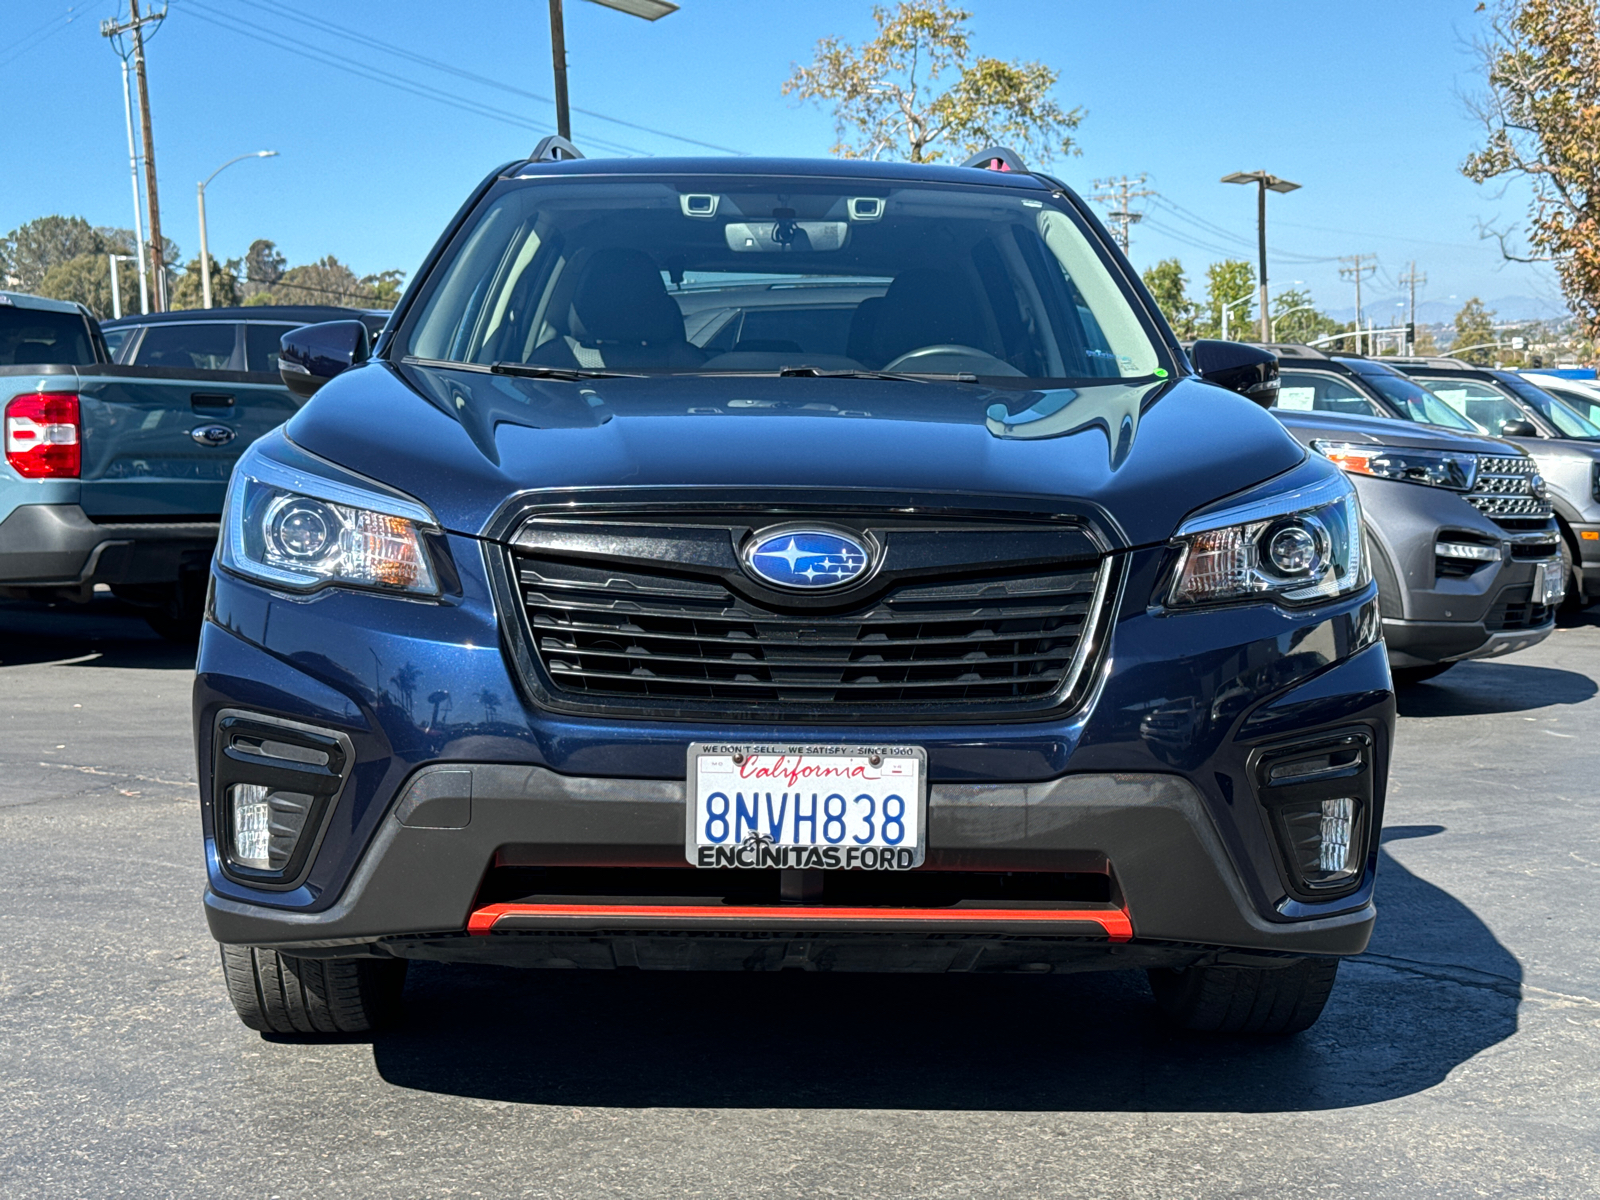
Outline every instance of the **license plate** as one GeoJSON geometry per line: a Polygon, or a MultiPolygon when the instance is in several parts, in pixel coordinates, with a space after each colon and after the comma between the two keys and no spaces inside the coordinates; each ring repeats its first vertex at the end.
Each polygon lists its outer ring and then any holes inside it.
{"type": "Polygon", "coordinates": [[[689,747],[686,858],[699,868],[908,870],[922,865],[925,852],[926,804],[926,752],[918,746],[731,745],[694,743],[689,747]]]}

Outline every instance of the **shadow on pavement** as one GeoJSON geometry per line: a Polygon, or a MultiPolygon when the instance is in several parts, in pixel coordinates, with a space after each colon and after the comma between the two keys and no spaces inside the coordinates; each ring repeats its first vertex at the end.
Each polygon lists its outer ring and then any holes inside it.
{"type": "Polygon", "coordinates": [[[1559,705],[1578,705],[1594,697],[1598,689],[1594,680],[1582,673],[1555,668],[1511,663],[1471,661],[1460,663],[1432,680],[1397,689],[1397,703],[1401,717],[1437,717],[1513,713],[1559,705]]]}
{"type": "MultiPolygon", "coordinates": [[[[1181,1035],[1157,1026],[1143,976],[1131,973],[1056,976],[686,975],[631,972],[593,973],[412,963],[405,1027],[374,1040],[374,1060],[383,1078],[396,1086],[498,1101],[576,1106],[1064,1111],[1291,1111],[1336,1109],[1393,1099],[1433,1087],[1457,1066],[1516,1031],[1521,973],[1517,963],[1469,908],[1382,854],[1377,958],[1346,963],[1332,1002],[1317,1027],[1297,1037],[1266,1041],[1181,1035]]],[[[1386,832],[1386,838],[1430,836],[1438,826],[1386,832]]]]}
{"type": "Polygon", "coordinates": [[[166,641],[154,633],[135,608],[109,596],[97,595],[89,605],[0,600],[0,667],[50,663],[78,666],[140,668],[193,668],[197,648],[166,641]]]}

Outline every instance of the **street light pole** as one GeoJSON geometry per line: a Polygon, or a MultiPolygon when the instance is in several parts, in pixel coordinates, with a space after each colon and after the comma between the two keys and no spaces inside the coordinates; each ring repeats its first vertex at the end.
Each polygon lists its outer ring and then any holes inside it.
{"type": "MultiPolygon", "coordinates": [[[[558,136],[571,141],[567,62],[564,31],[563,0],[549,0],[549,6],[557,127],[558,136]]],[[[647,20],[654,21],[678,10],[678,5],[670,0],[590,0],[594,3],[647,20]]]]}
{"type": "Polygon", "coordinates": [[[1228,335],[1230,331],[1230,318],[1232,309],[1249,302],[1251,297],[1247,295],[1233,302],[1223,304],[1221,310],[1221,337],[1224,341],[1229,340],[1228,335]]]}
{"type": "Polygon", "coordinates": [[[212,308],[212,296],[205,202],[205,189],[214,178],[229,166],[249,158],[263,158],[277,156],[278,152],[271,150],[264,150],[238,156],[223,164],[204,181],[197,183],[198,213],[200,238],[200,259],[202,280],[203,308],[208,309],[212,308]]]}
{"type": "Polygon", "coordinates": [[[1259,299],[1260,303],[1259,320],[1260,341],[1271,341],[1268,309],[1268,292],[1266,238],[1266,205],[1265,196],[1267,189],[1284,194],[1298,189],[1302,186],[1277,177],[1261,170],[1250,172],[1238,172],[1222,177],[1221,182],[1237,184],[1256,183],[1258,188],[1259,299]]]}

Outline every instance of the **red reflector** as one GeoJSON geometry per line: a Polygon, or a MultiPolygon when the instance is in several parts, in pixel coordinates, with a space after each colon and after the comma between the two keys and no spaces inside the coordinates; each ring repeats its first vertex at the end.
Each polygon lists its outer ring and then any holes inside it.
{"type": "Polygon", "coordinates": [[[1024,923],[1038,925],[1081,923],[1097,924],[1110,942],[1128,942],[1134,934],[1127,911],[1120,909],[987,909],[800,906],[664,905],[634,904],[537,904],[503,903],[478,908],[469,916],[468,933],[476,935],[489,934],[502,919],[521,917],[549,919],[558,922],[564,919],[653,918],[688,926],[708,921],[754,919],[780,928],[796,922],[829,923],[847,927],[864,922],[919,924],[1024,923]]]}
{"type": "Polygon", "coordinates": [[[80,419],[79,397],[75,394],[55,393],[17,395],[6,404],[4,415],[4,447],[6,462],[24,478],[77,478],[81,470],[80,419]]]}

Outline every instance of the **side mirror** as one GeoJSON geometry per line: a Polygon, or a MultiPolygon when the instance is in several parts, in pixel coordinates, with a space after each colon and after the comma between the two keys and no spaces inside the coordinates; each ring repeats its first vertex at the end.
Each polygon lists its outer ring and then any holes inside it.
{"type": "Polygon", "coordinates": [[[1219,340],[1198,340],[1191,345],[1190,359],[1200,377],[1206,381],[1239,393],[1265,408],[1275,405],[1279,387],[1279,367],[1276,355],[1258,346],[1219,340]]]}
{"type": "Polygon", "coordinates": [[[1524,437],[1531,438],[1540,436],[1537,429],[1529,420],[1512,420],[1504,423],[1497,436],[1506,437],[1524,437]]]}
{"type": "Polygon", "coordinates": [[[279,373],[284,384],[297,396],[308,397],[334,376],[367,360],[370,354],[371,340],[365,324],[358,320],[339,320],[304,326],[282,336],[280,340],[279,373]]]}

